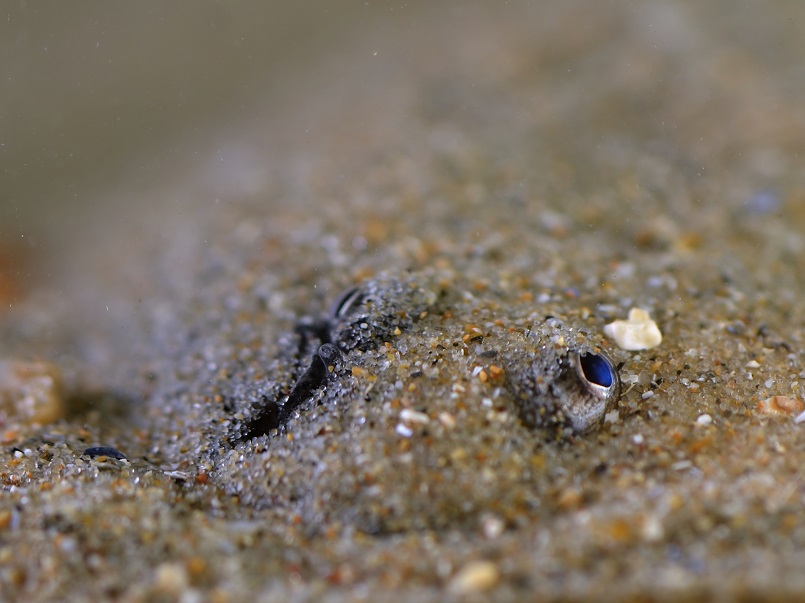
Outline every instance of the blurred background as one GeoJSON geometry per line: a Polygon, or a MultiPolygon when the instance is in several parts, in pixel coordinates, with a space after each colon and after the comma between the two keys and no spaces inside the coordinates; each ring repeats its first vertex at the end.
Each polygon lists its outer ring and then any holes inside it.
{"type": "MultiPolygon", "coordinates": [[[[9,298],[12,290],[28,287],[40,277],[48,278],[40,258],[60,254],[62,249],[91,248],[111,229],[117,242],[136,231],[134,223],[168,205],[181,205],[193,190],[205,190],[190,206],[199,206],[257,191],[263,184],[266,156],[251,144],[263,145],[271,134],[247,137],[256,122],[277,120],[276,115],[312,94],[327,95],[312,82],[310,66],[385,21],[397,28],[415,24],[418,2],[405,3],[349,1],[336,6],[326,1],[251,3],[196,0],[171,3],[80,2],[68,4],[8,3],[0,16],[0,290],[9,298]],[[177,183],[183,194],[170,195],[172,183],[177,183]]],[[[348,63],[332,66],[347,73],[348,63]]]]}
{"type": "Polygon", "coordinates": [[[278,2],[258,8],[246,3],[201,2],[155,3],[89,2],[45,6],[24,2],[10,3],[0,25],[0,72],[3,76],[0,104],[0,155],[3,195],[0,218],[7,234],[23,234],[48,218],[42,210],[59,209],[59,221],[68,228],[71,222],[67,208],[77,208],[125,175],[131,185],[145,184],[215,149],[217,132],[244,115],[265,112],[273,95],[285,93],[272,86],[278,73],[299,70],[331,46],[337,46],[348,33],[368,27],[388,10],[387,3],[346,2],[335,11],[328,2],[278,2]]]}
{"type": "MultiPolygon", "coordinates": [[[[664,3],[592,2],[536,3],[513,1],[489,9],[484,3],[360,1],[334,3],[320,0],[255,3],[197,0],[172,2],[76,2],[68,4],[7,3],[0,18],[0,300],[10,300],[37,282],[52,282],[68,256],[74,269],[107,252],[123,261],[139,256],[143,232],[179,237],[178,228],[204,223],[216,206],[244,199],[276,198],[278,183],[309,167],[310,155],[346,154],[372,136],[389,141],[404,136],[412,107],[420,121],[463,113],[470,128],[508,123],[510,133],[522,128],[516,119],[554,137],[553,149],[564,146],[574,163],[581,164],[594,141],[645,137],[647,144],[666,144],[666,156],[681,154],[696,179],[715,152],[730,153],[734,173],[754,172],[759,190],[788,167],[780,158],[798,151],[803,103],[793,101],[803,93],[805,21],[801,3],[664,3]],[[496,93],[524,114],[492,114],[496,93]],[[505,46],[508,37],[523,48],[521,57],[505,46]],[[400,99],[414,90],[424,102],[400,99]],[[325,137],[314,126],[327,122],[325,137]],[[475,88],[473,64],[481,67],[475,88]],[[497,68],[500,81],[488,83],[497,68]],[[579,130],[560,132],[571,123],[579,130]]],[[[296,202],[311,191],[285,191],[296,202]]]]}

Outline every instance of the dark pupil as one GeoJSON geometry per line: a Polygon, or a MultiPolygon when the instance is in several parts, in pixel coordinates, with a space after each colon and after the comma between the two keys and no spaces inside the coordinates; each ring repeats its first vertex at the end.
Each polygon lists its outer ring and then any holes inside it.
{"type": "Polygon", "coordinates": [[[607,388],[613,384],[613,372],[609,362],[599,355],[589,353],[580,357],[580,362],[583,373],[587,380],[597,385],[607,388]]]}

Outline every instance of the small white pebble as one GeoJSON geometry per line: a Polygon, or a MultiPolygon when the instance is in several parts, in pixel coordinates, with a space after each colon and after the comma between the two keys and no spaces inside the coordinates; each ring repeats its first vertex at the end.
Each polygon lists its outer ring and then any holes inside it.
{"type": "Polygon", "coordinates": [[[399,435],[406,438],[410,438],[413,434],[413,430],[409,427],[402,423],[398,423],[395,428],[395,432],[399,435]]]}
{"type": "Polygon", "coordinates": [[[482,406],[486,408],[491,408],[493,405],[493,400],[490,398],[483,398],[481,402],[482,406]]]}
{"type": "Polygon", "coordinates": [[[164,472],[164,476],[180,481],[187,481],[190,475],[186,472],[177,470],[169,470],[164,472]]]}
{"type": "Polygon", "coordinates": [[[632,438],[633,443],[636,445],[640,445],[644,443],[644,436],[641,434],[635,434],[632,438]]]}
{"type": "Polygon", "coordinates": [[[704,426],[712,424],[713,420],[712,416],[706,413],[705,413],[698,416],[696,420],[696,424],[704,426]]]}
{"type": "Polygon", "coordinates": [[[184,566],[179,563],[171,562],[167,562],[157,566],[154,578],[154,585],[159,593],[172,596],[177,596],[188,586],[189,582],[188,576],[184,566]]]}
{"type": "Polygon", "coordinates": [[[605,335],[613,339],[618,347],[625,350],[632,351],[651,349],[660,345],[662,341],[662,335],[657,325],[646,311],[639,308],[633,308],[629,311],[628,320],[617,320],[605,326],[604,331],[605,335]]]}
{"type": "Polygon", "coordinates": [[[509,415],[506,411],[498,412],[494,410],[489,410],[486,416],[487,420],[491,423],[504,423],[509,420],[509,415]]]}
{"type": "Polygon", "coordinates": [[[481,526],[484,537],[490,540],[495,539],[501,535],[505,527],[504,521],[498,516],[491,514],[484,514],[481,519],[481,526]]]}
{"type": "Polygon", "coordinates": [[[745,366],[747,368],[758,368],[761,366],[756,360],[752,360],[748,362],[747,362],[745,366]]]}
{"type": "Polygon", "coordinates": [[[649,515],[644,519],[641,532],[644,539],[649,542],[658,542],[664,538],[664,528],[661,519],[655,515],[649,515]]]}
{"type": "Polygon", "coordinates": [[[614,424],[619,421],[619,412],[617,409],[605,414],[605,419],[604,419],[606,423],[614,424]]]}
{"type": "Polygon", "coordinates": [[[644,400],[651,398],[654,394],[655,393],[651,390],[648,390],[641,395],[641,398],[644,400]]]}
{"type": "Polygon", "coordinates": [[[465,594],[488,591],[496,585],[500,578],[500,573],[497,567],[494,563],[487,561],[473,561],[464,566],[450,581],[447,586],[448,591],[453,594],[465,594]]]}
{"type": "Polygon", "coordinates": [[[456,421],[454,417],[450,414],[446,412],[440,412],[438,416],[439,421],[446,427],[451,428],[455,427],[456,421]]]}
{"type": "Polygon", "coordinates": [[[402,421],[413,423],[425,424],[429,423],[430,420],[427,414],[407,408],[401,411],[399,416],[402,421]]]}
{"type": "Polygon", "coordinates": [[[794,422],[797,424],[801,424],[799,423],[805,422],[805,412],[800,413],[796,418],[795,416],[794,422]]]}

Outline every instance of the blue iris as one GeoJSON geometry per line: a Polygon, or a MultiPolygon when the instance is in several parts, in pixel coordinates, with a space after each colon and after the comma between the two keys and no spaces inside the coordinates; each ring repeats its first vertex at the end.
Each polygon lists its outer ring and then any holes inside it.
{"type": "Polygon", "coordinates": [[[607,359],[599,355],[588,353],[580,356],[580,364],[585,378],[590,382],[608,389],[614,383],[614,373],[613,368],[607,359]]]}

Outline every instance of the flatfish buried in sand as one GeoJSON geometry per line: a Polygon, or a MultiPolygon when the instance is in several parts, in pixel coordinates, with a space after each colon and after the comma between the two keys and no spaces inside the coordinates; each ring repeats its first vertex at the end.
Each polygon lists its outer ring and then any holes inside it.
{"type": "Polygon", "coordinates": [[[482,517],[508,505],[526,517],[542,511],[550,472],[562,469],[564,455],[572,454],[583,434],[593,431],[618,401],[620,385],[616,367],[603,350],[604,337],[599,334],[603,318],[580,312],[561,294],[530,299],[520,291],[489,288],[479,290],[456,274],[414,273],[374,277],[336,297],[329,314],[302,319],[294,332],[280,336],[280,357],[271,367],[262,398],[238,408],[243,421],[230,421],[229,452],[221,446],[212,478],[245,505],[291,514],[315,531],[332,519],[372,534],[478,524],[482,517]],[[568,442],[571,446],[553,446],[553,442],[568,442]]]}
{"type": "MultiPolygon", "coordinates": [[[[468,334],[465,321],[458,320],[467,301],[453,298],[449,290],[434,291],[413,281],[382,278],[348,289],[336,299],[326,317],[301,319],[296,329],[300,367],[304,366],[303,356],[309,355],[311,361],[283,401],[267,401],[264,407],[255,411],[241,439],[247,439],[285,428],[292,418],[311,404],[330,383],[342,396],[355,392],[338,381],[338,374],[354,367],[353,374],[385,372],[387,366],[369,363],[366,351],[391,348],[391,342],[406,331],[410,337],[418,330],[422,336],[438,332],[442,340],[451,340],[449,347],[437,342],[426,356],[433,357],[433,350],[459,349],[458,362],[466,365],[476,352],[482,358],[497,358],[491,372],[493,378],[502,376],[501,382],[514,399],[519,416],[527,426],[551,430],[560,436],[586,433],[597,427],[617,402],[620,395],[620,381],[615,365],[606,353],[595,344],[585,331],[565,325],[563,320],[553,316],[537,317],[531,325],[518,329],[495,329],[495,322],[489,323],[486,349],[479,350],[485,331],[478,326],[468,334]]],[[[477,362],[475,372],[489,378],[477,362]]],[[[429,357],[414,363],[426,368],[429,357]]],[[[424,370],[414,371],[415,377],[425,374],[424,370]]],[[[448,354],[437,354],[440,361],[448,354]]],[[[477,309],[467,311],[477,315],[477,309]]]]}

